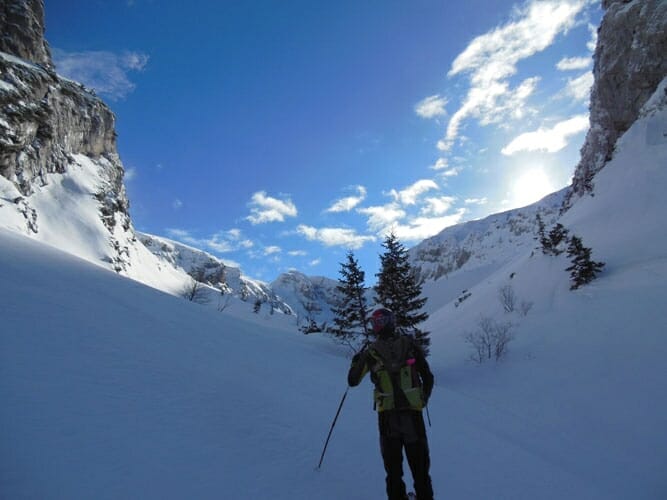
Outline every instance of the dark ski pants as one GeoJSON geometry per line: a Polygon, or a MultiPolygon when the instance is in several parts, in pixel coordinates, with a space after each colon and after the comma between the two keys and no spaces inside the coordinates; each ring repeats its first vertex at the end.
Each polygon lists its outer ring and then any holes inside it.
{"type": "Polygon", "coordinates": [[[421,412],[408,410],[409,411],[388,411],[379,413],[380,445],[386,473],[386,492],[389,500],[404,500],[406,496],[406,486],[403,480],[403,451],[404,449],[413,478],[415,492],[418,500],[433,500],[433,492],[429,473],[430,459],[425,427],[421,412]]]}

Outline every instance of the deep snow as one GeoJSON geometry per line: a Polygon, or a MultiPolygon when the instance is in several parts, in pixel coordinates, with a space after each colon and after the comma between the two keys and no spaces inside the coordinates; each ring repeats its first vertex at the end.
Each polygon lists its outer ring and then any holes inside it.
{"type": "MultiPolygon", "coordinates": [[[[0,488],[3,498],[75,499],[92,498],[285,498],[354,499],[383,498],[384,481],[368,381],[349,393],[320,471],[314,471],[330,424],[345,387],[348,362],[345,351],[319,335],[301,335],[262,315],[221,313],[166,294],[3,228],[0,232],[0,301],[3,310],[0,335],[0,488]]],[[[601,278],[577,291],[570,291],[565,258],[525,253],[469,289],[473,294],[458,307],[436,295],[452,294],[445,281],[428,286],[434,302],[442,303],[427,322],[433,338],[431,361],[437,384],[430,404],[432,473],[437,498],[580,499],[665,498],[667,494],[667,335],[667,229],[664,191],[667,184],[667,143],[646,144],[650,126],[667,124],[665,111],[637,123],[623,138],[614,160],[596,178],[596,197],[582,199],[563,217],[563,223],[593,249],[593,258],[608,262],[601,278]],[[467,360],[470,351],[461,334],[474,328],[480,314],[514,322],[515,339],[504,362],[478,365],[467,360]],[[496,290],[510,282],[520,298],[534,303],[527,315],[502,313],[496,290]]]]}

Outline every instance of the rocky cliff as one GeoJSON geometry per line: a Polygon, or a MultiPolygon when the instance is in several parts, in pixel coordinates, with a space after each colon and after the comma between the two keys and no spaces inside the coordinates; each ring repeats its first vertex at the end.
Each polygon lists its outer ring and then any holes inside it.
{"type": "Polygon", "coordinates": [[[0,9],[0,27],[3,33],[0,45],[0,152],[0,175],[14,186],[18,193],[3,201],[16,204],[15,209],[25,216],[25,232],[38,233],[42,216],[31,196],[55,181],[49,178],[49,174],[65,174],[78,162],[74,159],[79,155],[91,160],[98,167],[99,181],[91,194],[97,199],[100,219],[106,228],[111,248],[104,260],[112,262],[117,271],[125,270],[129,264],[127,242],[134,240],[129,213],[129,205],[123,182],[124,171],[116,149],[115,119],[113,113],[99,98],[79,84],[59,77],[54,71],[48,46],[44,39],[44,9],[42,0],[8,0],[0,9]]]}
{"type": "Polygon", "coordinates": [[[637,119],[641,109],[667,74],[667,3],[663,0],[603,0],[602,5],[607,10],[598,31],[598,41],[594,57],[594,73],[595,81],[591,92],[590,111],[590,128],[581,151],[581,160],[576,168],[571,189],[566,201],[565,208],[571,205],[573,199],[593,190],[593,177],[612,158],[617,140],[637,119]]]}
{"type": "Polygon", "coordinates": [[[40,65],[48,69],[53,68],[49,47],[44,38],[44,9],[43,0],[5,0],[0,6],[0,51],[18,56],[23,59],[40,65]]]}

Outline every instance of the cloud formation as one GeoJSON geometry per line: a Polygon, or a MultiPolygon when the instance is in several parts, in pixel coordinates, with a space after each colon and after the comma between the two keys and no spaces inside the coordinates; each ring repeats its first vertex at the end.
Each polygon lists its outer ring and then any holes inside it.
{"type": "Polygon", "coordinates": [[[150,56],[139,52],[126,52],[119,54],[107,51],[67,52],[60,49],[54,48],[51,53],[58,73],[66,78],[80,82],[89,88],[93,89],[99,94],[107,97],[112,100],[119,100],[124,98],[135,89],[136,85],[129,79],[129,71],[144,71],[150,56]]]}
{"type": "Polygon", "coordinates": [[[341,246],[350,249],[359,249],[367,242],[375,241],[375,236],[370,236],[357,234],[355,230],[346,228],[332,228],[328,227],[322,228],[317,228],[302,224],[297,227],[297,232],[310,241],[316,241],[326,246],[341,246]]]}
{"type": "Polygon", "coordinates": [[[396,222],[404,218],[407,214],[397,203],[390,203],[389,204],[378,206],[365,207],[357,210],[360,213],[368,216],[367,224],[370,231],[376,233],[381,233],[388,227],[392,226],[396,222]]]}
{"type": "Polygon", "coordinates": [[[415,111],[417,115],[428,119],[446,115],[445,107],[447,103],[447,99],[438,95],[433,95],[424,99],[415,105],[415,111]]]}
{"type": "Polygon", "coordinates": [[[283,250],[278,246],[272,245],[273,246],[268,246],[264,248],[264,255],[266,256],[279,253],[283,250]]]}
{"type": "Polygon", "coordinates": [[[254,194],[249,205],[251,213],[246,219],[254,225],[272,222],[283,222],[286,217],[295,217],[298,212],[296,207],[292,201],[288,198],[284,200],[268,196],[265,191],[259,191],[254,194]]]}
{"type": "Polygon", "coordinates": [[[463,201],[467,205],[483,205],[487,204],[488,200],[485,196],[481,198],[468,198],[463,201]]]}
{"type": "Polygon", "coordinates": [[[537,131],[529,132],[520,135],[510,142],[506,147],[502,149],[502,154],[508,156],[523,151],[545,151],[551,153],[559,151],[567,146],[569,137],[575,135],[588,129],[589,125],[589,117],[585,114],[581,114],[564,121],[559,122],[551,128],[546,128],[540,127],[537,131]]]}
{"type": "Polygon", "coordinates": [[[445,158],[440,157],[442,158],[438,158],[438,159],[430,168],[434,170],[442,170],[447,168],[448,166],[448,160],[445,158]]]}
{"type": "Polygon", "coordinates": [[[398,224],[390,228],[401,241],[420,241],[435,235],[439,233],[446,228],[459,223],[467,212],[466,208],[460,208],[454,214],[438,217],[417,217],[409,220],[407,224],[398,224]]]}
{"type": "Polygon", "coordinates": [[[559,61],[556,65],[557,69],[561,71],[579,70],[588,68],[592,63],[592,58],[589,56],[585,57],[578,57],[564,58],[559,61]]]}
{"type": "Polygon", "coordinates": [[[425,216],[440,216],[448,212],[456,201],[456,197],[450,196],[442,196],[438,197],[429,197],[424,200],[424,205],[421,210],[420,213],[425,216]]]}
{"type": "Polygon", "coordinates": [[[426,192],[435,189],[439,189],[438,185],[435,181],[428,179],[421,179],[404,189],[400,191],[393,189],[390,191],[390,195],[394,197],[395,201],[405,205],[413,205],[417,203],[419,197],[426,192]]]}
{"type": "Polygon", "coordinates": [[[592,72],[587,72],[574,79],[569,79],[566,87],[564,91],[565,95],[577,101],[585,102],[589,100],[590,96],[590,90],[594,82],[594,77],[592,72]]]}
{"type": "Polygon", "coordinates": [[[206,238],[196,238],[187,230],[175,228],[168,228],[166,231],[169,237],[188,245],[201,249],[208,249],[220,253],[227,253],[244,249],[248,249],[253,247],[254,243],[250,240],[243,237],[240,230],[234,229],[227,231],[222,231],[206,238]]]}
{"type": "Polygon", "coordinates": [[[575,25],[576,17],[587,4],[589,0],[533,0],[516,12],[514,20],[474,39],[452,64],[448,77],[467,73],[470,86],[461,106],[452,116],[448,124],[445,137],[437,144],[441,151],[450,151],[465,119],[474,117],[483,125],[502,122],[512,118],[520,118],[525,115],[527,99],[534,91],[540,78],[534,77],[525,79],[514,88],[510,86],[509,78],[517,73],[517,65],[520,61],[546,49],[554,42],[557,36],[575,25]]]}
{"type": "Polygon", "coordinates": [[[357,190],[357,195],[348,197],[342,198],[334,202],[326,211],[330,213],[347,212],[353,209],[362,202],[366,198],[367,192],[365,187],[359,185],[354,188],[357,190]]]}

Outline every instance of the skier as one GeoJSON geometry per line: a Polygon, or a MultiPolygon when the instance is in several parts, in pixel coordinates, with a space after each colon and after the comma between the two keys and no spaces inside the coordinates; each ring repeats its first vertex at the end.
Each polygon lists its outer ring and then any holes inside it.
{"type": "Polygon", "coordinates": [[[433,500],[433,491],[429,473],[430,461],[426,432],[421,410],[426,406],[432,390],[434,379],[422,349],[410,336],[397,334],[394,313],[386,308],[379,308],[372,313],[370,321],[377,339],[365,347],[353,357],[348,376],[348,384],[353,387],[359,384],[367,372],[371,372],[371,379],[375,386],[374,394],[375,408],[378,412],[381,452],[386,473],[386,489],[389,500],[403,500],[408,498],[403,477],[403,448],[412,473],[417,500],[433,500]]]}

